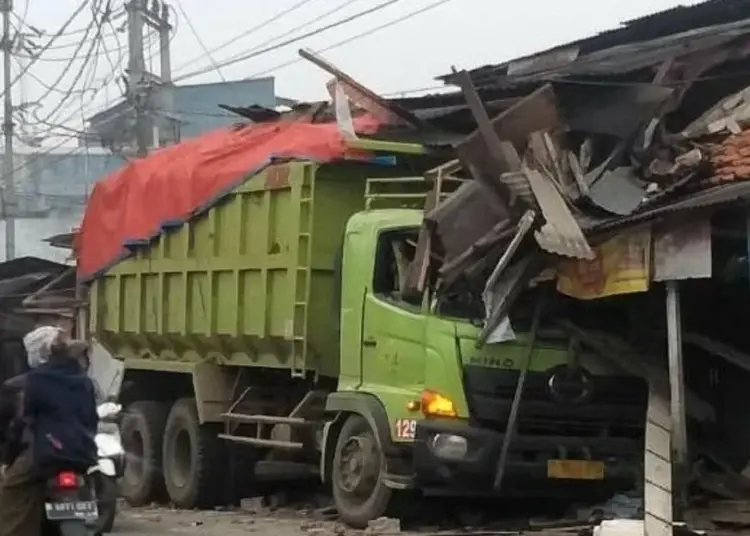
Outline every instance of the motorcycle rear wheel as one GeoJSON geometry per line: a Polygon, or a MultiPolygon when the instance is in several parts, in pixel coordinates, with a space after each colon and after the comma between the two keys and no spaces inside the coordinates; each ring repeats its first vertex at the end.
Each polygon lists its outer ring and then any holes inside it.
{"type": "Polygon", "coordinates": [[[118,489],[116,479],[99,474],[96,480],[96,494],[99,512],[99,515],[93,527],[95,536],[99,536],[110,533],[113,528],[117,511],[117,505],[118,489]]]}

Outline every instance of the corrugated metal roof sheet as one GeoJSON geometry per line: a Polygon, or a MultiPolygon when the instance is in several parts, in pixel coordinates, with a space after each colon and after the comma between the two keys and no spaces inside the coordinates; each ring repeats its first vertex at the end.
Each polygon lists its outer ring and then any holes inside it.
{"type": "Polygon", "coordinates": [[[650,220],[664,215],[722,206],[737,203],[750,203],[750,180],[717,186],[695,193],[675,202],[643,211],[628,217],[604,220],[587,217],[579,218],[579,222],[587,233],[594,233],[618,228],[650,220]]]}
{"type": "Polygon", "coordinates": [[[624,74],[659,64],[672,57],[684,55],[725,45],[737,40],[750,38],[750,18],[741,21],[692,30],[648,41],[618,46],[599,51],[583,56],[564,66],[523,76],[507,76],[497,73],[489,73],[485,75],[476,74],[475,84],[494,84],[506,87],[551,80],[563,80],[567,77],[579,77],[624,74]]]}
{"type": "MultiPolygon", "coordinates": [[[[580,51],[581,57],[613,47],[656,39],[688,31],[735,22],[750,17],[750,0],[708,0],[692,6],[679,6],[625,22],[623,26],[593,36],[567,43],[529,55],[495,64],[482,66],[471,71],[472,78],[478,80],[488,77],[506,75],[508,66],[519,61],[547,55],[556,51],[574,47],[580,51]]],[[[438,80],[447,81],[451,79],[451,74],[439,76],[438,80]]]]}

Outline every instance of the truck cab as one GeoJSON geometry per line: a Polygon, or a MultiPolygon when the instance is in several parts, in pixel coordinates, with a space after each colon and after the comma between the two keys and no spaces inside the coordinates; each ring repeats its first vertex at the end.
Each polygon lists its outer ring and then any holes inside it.
{"type": "Polygon", "coordinates": [[[429,290],[422,297],[404,293],[406,270],[413,259],[423,214],[420,210],[382,209],[361,212],[351,217],[345,231],[341,272],[340,315],[340,377],[337,391],[329,396],[327,409],[338,416],[326,429],[325,449],[330,451],[323,476],[331,480],[336,503],[344,519],[357,527],[385,513],[394,503],[392,495],[406,488],[417,488],[425,494],[558,497],[576,494],[597,499],[633,485],[639,473],[646,394],[643,380],[614,371],[594,355],[574,355],[569,339],[544,323],[532,347],[526,317],[511,313],[511,320],[517,319],[519,331],[510,341],[476,348],[484,313],[481,303],[435,298],[429,290]],[[523,368],[528,368],[515,430],[507,430],[514,394],[523,368]],[[503,439],[513,433],[506,461],[500,466],[503,439]]]}

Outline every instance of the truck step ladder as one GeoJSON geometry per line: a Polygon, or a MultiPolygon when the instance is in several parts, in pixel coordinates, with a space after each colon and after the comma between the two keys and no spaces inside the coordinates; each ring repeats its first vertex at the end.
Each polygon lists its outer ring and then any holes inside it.
{"type": "Polygon", "coordinates": [[[249,415],[238,413],[225,413],[220,416],[224,419],[223,420],[249,424],[284,424],[301,426],[299,425],[312,425],[313,423],[302,418],[264,415],[249,415]]]}
{"type": "Polygon", "coordinates": [[[308,347],[307,334],[310,291],[311,271],[313,210],[314,174],[313,170],[309,166],[304,168],[304,176],[298,194],[299,216],[296,247],[291,251],[297,258],[293,282],[293,291],[294,301],[291,324],[291,331],[288,335],[291,343],[291,365],[290,370],[292,378],[304,378],[307,373],[307,359],[308,347]]]}
{"type": "Polygon", "coordinates": [[[303,444],[299,442],[294,442],[282,441],[258,438],[239,436],[228,434],[219,434],[218,437],[225,440],[238,443],[243,443],[264,448],[268,448],[290,450],[300,450],[303,448],[303,444]]]}
{"type": "Polygon", "coordinates": [[[259,414],[247,414],[236,411],[245,394],[231,406],[229,410],[221,415],[225,425],[225,433],[219,435],[220,438],[228,441],[250,445],[262,448],[288,450],[300,450],[304,448],[304,444],[298,441],[273,439],[269,438],[268,428],[278,425],[287,426],[290,430],[305,428],[309,435],[309,427],[317,425],[319,421],[306,419],[301,415],[310,414],[317,415],[326,396],[326,392],[320,391],[308,391],[305,395],[287,416],[259,414]],[[235,433],[237,427],[242,425],[256,425],[253,433],[245,435],[235,433]]]}

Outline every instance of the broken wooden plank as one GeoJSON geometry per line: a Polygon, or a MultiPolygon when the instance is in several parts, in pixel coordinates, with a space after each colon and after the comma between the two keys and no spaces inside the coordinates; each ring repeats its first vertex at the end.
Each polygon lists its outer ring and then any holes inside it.
{"type": "MultiPolygon", "coordinates": [[[[491,120],[491,125],[495,138],[504,142],[501,148],[495,147],[496,154],[504,155],[502,164],[498,164],[496,157],[491,154],[484,135],[477,130],[456,147],[460,161],[466,164],[470,163],[485,172],[490,172],[496,176],[519,170],[517,157],[508,151],[511,144],[515,150],[515,154],[522,154],[526,148],[529,134],[536,131],[554,131],[560,128],[560,123],[557,100],[551,85],[545,85],[520,101],[491,120]]],[[[507,185],[515,194],[523,199],[528,199],[528,191],[522,192],[510,185],[507,185]]]]}
{"type": "Polygon", "coordinates": [[[435,180],[447,176],[456,175],[462,168],[461,162],[457,159],[453,159],[427,171],[425,174],[425,180],[435,180]]]}
{"type": "Polygon", "coordinates": [[[511,266],[502,275],[497,284],[503,288],[502,296],[489,316],[475,343],[476,348],[482,348],[490,335],[507,315],[510,309],[522,291],[527,287],[528,283],[540,269],[542,258],[538,251],[534,251],[511,266]]]}
{"type": "MultiPolygon", "coordinates": [[[[429,267],[432,250],[432,237],[434,230],[434,223],[425,219],[420,229],[414,261],[411,263],[405,283],[404,290],[405,294],[421,294],[424,290],[424,286],[429,267]]],[[[439,181],[435,181],[431,190],[428,194],[425,202],[424,211],[426,215],[433,210],[439,203],[441,185],[439,181]]]]}
{"type": "Polygon", "coordinates": [[[416,117],[410,112],[394,103],[386,100],[373,91],[358,82],[348,74],[342,71],[316,53],[301,48],[298,52],[300,56],[324,70],[346,85],[345,90],[350,100],[356,105],[368,111],[377,117],[385,111],[397,117],[407,124],[420,128],[424,126],[423,122],[416,117]]]}
{"type": "Polygon", "coordinates": [[[520,167],[520,159],[511,144],[503,142],[497,134],[467,71],[463,71],[457,75],[458,82],[463,91],[464,96],[478,126],[488,152],[494,162],[490,169],[494,172],[490,175],[482,173],[474,179],[485,182],[488,189],[493,192],[510,208],[514,205],[518,193],[506,188],[502,188],[496,181],[488,178],[510,171],[518,171],[520,167]]]}
{"type": "Polygon", "coordinates": [[[500,221],[509,219],[507,212],[503,212],[502,208],[492,203],[494,197],[488,194],[486,187],[481,183],[474,181],[467,181],[458,188],[445,202],[438,204],[435,209],[425,214],[425,219],[433,223],[447,262],[464,252],[472,244],[482,237],[500,221]],[[468,213],[472,217],[466,217],[468,213]]]}
{"type": "Polygon", "coordinates": [[[415,143],[396,142],[385,140],[381,140],[369,138],[358,138],[354,139],[349,139],[345,140],[346,145],[351,148],[375,152],[383,152],[399,154],[420,155],[424,155],[430,152],[428,148],[421,144],[415,143]]]}
{"type": "Polygon", "coordinates": [[[510,227],[510,220],[504,220],[499,222],[487,233],[459,255],[444,264],[440,269],[439,273],[446,285],[451,285],[466,268],[473,262],[472,259],[482,257],[487,250],[489,250],[499,242],[510,237],[513,231],[510,227]]]}
{"type": "Polygon", "coordinates": [[[727,344],[696,333],[684,333],[683,338],[685,342],[695,346],[713,355],[723,358],[728,362],[746,371],[750,372],[750,355],[735,348],[727,344]]]}
{"type": "Polygon", "coordinates": [[[509,265],[523,240],[531,229],[536,218],[536,212],[528,209],[524,215],[518,223],[516,233],[511,241],[508,245],[506,250],[498,261],[487,281],[485,287],[485,292],[489,292],[495,285],[505,269],[509,265]]]}

